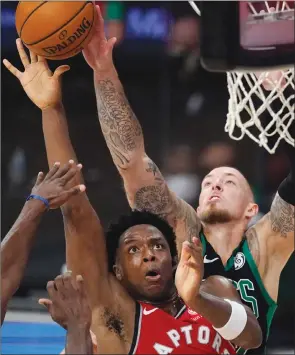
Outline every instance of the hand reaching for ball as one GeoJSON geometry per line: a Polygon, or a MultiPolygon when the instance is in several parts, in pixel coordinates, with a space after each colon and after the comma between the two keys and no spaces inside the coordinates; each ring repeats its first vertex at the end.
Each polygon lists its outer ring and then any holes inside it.
{"type": "Polygon", "coordinates": [[[106,38],[104,27],[104,21],[100,9],[96,4],[97,18],[93,35],[91,40],[88,45],[84,48],[83,53],[85,59],[88,64],[95,72],[97,74],[109,73],[110,71],[115,70],[112,58],[112,54],[113,48],[116,42],[116,38],[114,37],[108,40],[106,38]]]}
{"type": "Polygon", "coordinates": [[[63,65],[59,67],[52,73],[48,66],[46,59],[36,55],[30,51],[30,60],[27,54],[20,39],[16,39],[17,48],[20,58],[25,70],[22,72],[15,67],[6,59],[3,60],[3,63],[8,70],[19,80],[24,90],[33,103],[42,110],[59,105],[62,98],[60,79],[62,74],[71,68],[67,65],[63,65]]]}

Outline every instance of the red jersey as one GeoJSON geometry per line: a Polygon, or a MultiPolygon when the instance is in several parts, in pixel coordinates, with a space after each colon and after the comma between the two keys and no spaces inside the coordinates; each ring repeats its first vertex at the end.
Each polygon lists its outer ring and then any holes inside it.
{"type": "Polygon", "coordinates": [[[236,354],[234,347],[230,342],[224,339],[216,332],[212,326],[207,320],[197,313],[184,306],[175,317],[152,305],[140,302],[136,308],[136,321],[133,342],[130,350],[130,354],[220,354],[236,354]]]}

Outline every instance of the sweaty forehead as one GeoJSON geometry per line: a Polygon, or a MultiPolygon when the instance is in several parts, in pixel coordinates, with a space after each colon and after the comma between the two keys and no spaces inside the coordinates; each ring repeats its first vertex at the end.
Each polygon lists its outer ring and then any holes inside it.
{"type": "Polygon", "coordinates": [[[242,187],[246,194],[252,201],[253,199],[253,193],[251,188],[247,180],[242,173],[238,170],[234,168],[228,167],[221,167],[219,168],[213,169],[210,173],[205,176],[204,180],[208,178],[221,178],[232,177],[238,181],[241,187],[242,187]]]}
{"type": "Polygon", "coordinates": [[[204,180],[207,178],[221,178],[230,177],[230,176],[235,178],[241,182],[242,183],[247,183],[247,181],[240,171],[234,168],[228,167],[221,167],[219,168],[213,169],[210,173],[205,176],[204,180]]]}
{"type": "Polygon", "coordinates": [[[124,232],[121,237],[120,240],[121,243],[129,239],[138,239],[142,238],[151,237],[162,239],[165,239],[162,233],[155,227],[151,225],[141,224],[143,225],[138,225],[131,227],[124,232]]]}

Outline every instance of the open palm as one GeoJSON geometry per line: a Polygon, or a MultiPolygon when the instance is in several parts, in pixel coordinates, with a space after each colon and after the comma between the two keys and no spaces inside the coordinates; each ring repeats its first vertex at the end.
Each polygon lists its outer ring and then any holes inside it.
{"type": "Polygon", "coordinates": [[[203,278],[204,269],[203,264],[202,249],[200,245],[199,239],[193,238],[193,243],[185,242],[183,244],[182,251],[180,260],[176,271],[175,278],[175,282],[178,292],[180,296],[186,304],[190,304],[195,298],[198,295],[200,286],[203,278]]]}
{"type": "Polygon", "coordinates": [[[17,47],[20,58],[25,69],[23,73],[13,66],[8,60],[4,59],[3,62],[6,67],[14,76],[18,78],[26,93],[36,106],[37,106],[42,110],[55,105],[61,101],[61,91],[60,76],[66,71],[70,69],[68,65],[61,66],[56,69],[54,73],[52,73],[48,66],[46,59],[39,56],[37,57],[34,53],[30,51],[30,61],[27,55],[20,39],[16,39],[17,47]]]}

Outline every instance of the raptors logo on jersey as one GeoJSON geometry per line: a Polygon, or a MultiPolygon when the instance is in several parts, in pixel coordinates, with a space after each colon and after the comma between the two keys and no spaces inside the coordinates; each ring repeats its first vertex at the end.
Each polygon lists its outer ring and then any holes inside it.
{"type": "Polygon", "coordinates": [[[160,309],[149,304],[141,303],[137,305],[136,318],[136,324],[133,341],[130,353],[137,354],[234,354],[236,353],[231,343],[225,340],[217,333],[209,322],[200,315],[184,306],[178,314],[174,317],[160,309]]]}

